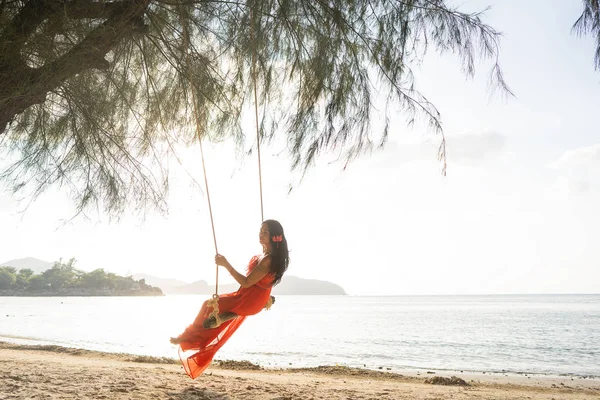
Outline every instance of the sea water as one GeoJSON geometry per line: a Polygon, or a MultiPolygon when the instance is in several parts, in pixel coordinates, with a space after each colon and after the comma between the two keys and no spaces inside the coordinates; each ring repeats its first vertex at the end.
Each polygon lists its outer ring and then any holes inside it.
{"type": "MultiPolygon", "coordinates": [[[[408,296],[386,297],[336,296],[279,296],[272,309],[249,318],[217,355],[217,359],[247,360],[268,367],[295,367],[329,365],[342,365],[395,371],[409,369],[548,374],[600,377],[600,295],[491,295],[487,296],[408,296]]],[[[169,337],[178,335],[194,318],[206,296],[185,295],[158,297],[0,297],[0,341],[24,344],[50,344],[94,350],[177,358],[177,347],[169,344],[169,337]]]]}

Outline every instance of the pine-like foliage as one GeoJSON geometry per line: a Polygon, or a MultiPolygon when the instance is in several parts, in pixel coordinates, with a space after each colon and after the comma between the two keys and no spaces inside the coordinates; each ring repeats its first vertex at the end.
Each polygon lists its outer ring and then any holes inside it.
{"type": "Polygon", "coordinates": [[[594,65],[596,70],[600,70],[600,0],[583,0],[583,11],[581,16],[577,20],[573,26],[573,30],[580,36],[591,34],[596,40],[596,48],[594,56],[594,65]]]}
{"type": "MultiPolygon", "coordinates": [[[[322,152],[335,151],[348,162],[374,145],[384,145],[388,134],[388,113],[399,110],[409,123],[422,116],[435,132],[442,132],[438,110],[416,89],[410,67],[419,63],[429,48],[459,56],[466,76],[472,76],[477,59],[491,60],[491,86],[508,91],[498,64],[499,32],[482,22],[482,12],[464,13],[442,0],[244,0],[222,1],[198,0],[0,0],[0,149],[12,162],[0,178],[17,189],[29,190],[34,197],[53,184],[68,189],[80,208],[99,204],[111,213],[119,212],[126,203],[140,208],[147,204],[160,204],[168,186],[166,157],[180,144],[194,141],[197,123],[201,137],[212,140],[233,138],[240,143],[245,139],[240,125],[244,109],[253,103],[253,76],[257,83],[262,137],[284,136],[294,168],[307,169],[322,152]],[[376,99],[384,99],[383,123],[373,121],[376,99]]],[[[439,154],[445,161],[445,144],[443,140],[439,154]]]]}

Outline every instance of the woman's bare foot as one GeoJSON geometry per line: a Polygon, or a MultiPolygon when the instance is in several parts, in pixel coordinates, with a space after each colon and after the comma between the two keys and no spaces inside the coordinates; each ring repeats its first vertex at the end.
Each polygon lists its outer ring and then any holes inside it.
{"type": "Polygon", "coordinates": [[[184,341],[180,338],[180,336],[176,337],[171,337],[170,339],[170,343],[177,345],[184,341]]]}

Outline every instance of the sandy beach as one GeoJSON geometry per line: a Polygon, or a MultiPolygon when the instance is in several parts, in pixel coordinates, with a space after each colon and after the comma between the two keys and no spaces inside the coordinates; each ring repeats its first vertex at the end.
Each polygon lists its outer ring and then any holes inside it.
{"type": "Polygon", "coordinates": [[[161,359],[122,354],[112,354],[50,346],[22,346],[0,342],[0,399],[170,399],[174,400],[261,399],[444,399],[556,399],[600,399],[600,380],[573,377],[513,376],[478,374],[456,374],[455,385],[443,385],[450,375],[431,371],[413,371],[402,374],[338,367],[324,367],[304,369],[269,370],[244,362],[216,362],[194,382],[186,376],[180,364],[170,359],[161,359]]]}

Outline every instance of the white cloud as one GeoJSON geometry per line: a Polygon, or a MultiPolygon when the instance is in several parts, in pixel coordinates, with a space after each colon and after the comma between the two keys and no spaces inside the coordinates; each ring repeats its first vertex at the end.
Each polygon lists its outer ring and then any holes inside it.
{"type": "Polygon", "coordinates": [[[600,143],[589,146],[577,148],[577,149],[565,151],[558,160],[550,164],[549,167],[562,170],[567,169],[571,170],[583,168],[600,169],[600,143]]]}
{"type": "MultiPolygon", "coordinates": [[[[446,149],[448,162],[468,166],[478,166],[484,163],[498,159],[501,155],[510,156],[505,148],[506,136],[493,130],[473,133],[450,134],[446,135],[446,149]]],[[[402,142],[394,141],[388,142],[382,151],[373,153],[373,162],[375,167],[395,167],[409,162],[424,161],[436,162],[438,151],[441,141],[441,135],[424,135],[415,140],[402,142]]]]}
{"type": "Polygon", "coordinates": [[[447,135],[447,148],[449,161],[460,164],[471,165],[480,165],[486,161],[494,159],[505,151],[506,136],[500,133],[493,131],[485,131],[481,132],[476,132],[447,135]]]}
{"type": "Polygon", "coordinates": [[[579,193],[586,192],[592,189],[600,186],[600,143],[589,146],[578,148],[564,152],[557,160],[547,166],[558,173],[557,183],[561,188],[566,188],[569,193],[579,193]]]}

